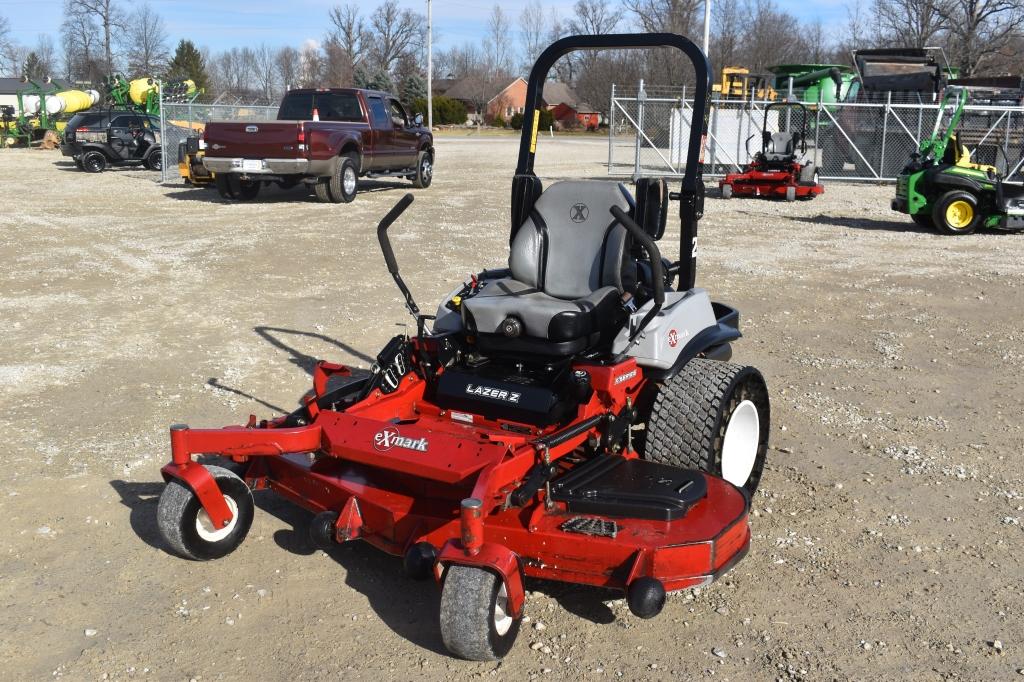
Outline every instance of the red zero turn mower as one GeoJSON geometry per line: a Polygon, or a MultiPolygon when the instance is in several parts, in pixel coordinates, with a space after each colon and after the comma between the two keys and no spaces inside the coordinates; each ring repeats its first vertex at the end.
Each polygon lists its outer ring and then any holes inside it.
{"type": "MultiPolygon", "coordinates": [[[[811,199],[825,191],[819,180],[818,166],[807,156],[808,112],[805,106],[798,102],[778,102],[766,105],[762,134],[762,149],[753,155],[753,159],[741,173],[729,174],[719,182],[721,196],[726,199],[744,196],[783,198],[790,202],[798,198],[811,199]],[[778,118],[774,125],[769,121],[772,116],[778,118]],[[769,132],[774,127],[778,132],[769,132]]],[[[750,156],[749,144],[754,135],[747,139],[747,151],[750,156]]]]}
{"type": "Polygon", "coordinates": [[[315,513],[310,534],[322,545],[360,539],[399,557],[411,578],[433,577],[441,584],[440,629],[445,645],[456,655],[472,660],[499,659],[511,649],[524,614],[524,580],[542,578],[625,590],[631,612],[646,619],[660,613],[668,591],[706,585],[733,567],[749,548],[748,510],[763,469],[770,426],[766,384],[757,369],[728,362],[738,331],[738,313],[694,286],[693,246],[703,208],[701,146],[707,123],[708,61],[690,40],[674,34],[572,36],[554,43],[540,56],[529,77],[527,111],[512,197],[509,268],[483,271],[445,298],[434,316],[421,314],[402,278],[386,231],[414,200],[407,194],[379,224],[378,235],[387,265],[418,325],[415,337],[397,336],[380,353],[368,377],[355,380],[343,365],[320,361],[302,408],[284,417],[213,430],[171,426],[172,461],[161,469],[167,485],[158,505],[159,526],[167,543],[183,557],[202,560],[223,557],[243,542],[255,510],[251,491],[268,489],[315,513]],[[669,194],[663,179],[641,179],[635,199],[621,183],[601,181],[562,181],[545,189],[533,171],[538,114],[547,73],[556,59],[573,50],[676,47],[695,65],[697,86],[693,127],[681,192],[669,194]],[[675,264],[661,257],[657,242],[664,232],[669,203],[679,201],[681,256],[675,264]],[[229,457],[242,473],[192,461],[200,453],[229,457]]]}

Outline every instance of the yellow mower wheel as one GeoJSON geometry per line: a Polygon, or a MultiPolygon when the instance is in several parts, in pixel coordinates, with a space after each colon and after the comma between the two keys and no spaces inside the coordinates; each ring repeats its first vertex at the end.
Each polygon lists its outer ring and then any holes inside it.
{"type": "Polygon", "coordinates": [[[955,235],[969,234],[975,231],[980,223],[980,214],[976,197],[971,193],[963,191],[952,191],[946,193],[935,203],[932,216],[936,226],[941,233],[955,235]]]}

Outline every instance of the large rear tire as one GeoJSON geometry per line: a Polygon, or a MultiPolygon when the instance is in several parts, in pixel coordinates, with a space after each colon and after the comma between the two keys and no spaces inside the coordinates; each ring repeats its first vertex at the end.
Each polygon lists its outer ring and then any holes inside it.
{"type": "Polygon", "coordinates": [[[206,465],[207,470],[214,478],[233,516],[225,528],[215,528],[195,493],[181,481],[174,479],[167,483],[158,503],[157,514],[158,527],[163,538],[178,555],[195,560],[208,560],[220,558],[234,551],[245,538],[251,526],[254,513],[254,504],[251,492],[245,482],[233,472],[218,466],[206,465]]]}
{"type": "Polygon", "coordinates": [[[680,373],[658,386],[650,408],[642,454],[645,459],[661,463],[700,470],[725,479],[752,495],[759,485],[766,458],[770,428],[770,409],[767,388],[761,373],[753,367],[701,358],[690,360],[680,373]]]}
{"type": "Polygon", "coordinates": [[[964,191],[950,191],[941,196],[933,208],[932,217],[935,225],[940,233],[950,235],[964,235],[973,233],[981,222],[981,214],[978,208],[978,200],[972,193],[964,191]]]}
{"type": "Polygon", "coordinates": [[[443,642],[450,652],[467,660],[484,661],[501,659],[511,650],[520,629],[521,620],[509,613],[507,593],[504,583],[497,575],[481,568],[453,564],[447,571],[442,589],[440,611],[440,623],[443,642]]]}

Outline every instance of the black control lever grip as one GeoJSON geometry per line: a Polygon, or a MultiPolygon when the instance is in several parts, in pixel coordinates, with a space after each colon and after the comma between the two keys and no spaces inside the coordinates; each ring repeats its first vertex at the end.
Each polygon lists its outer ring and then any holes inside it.
{"type": "Polygon", "coordinates": [[[377,232],[378,239],[388,268],[391,274],[397,274],[398,268],[397,261],[386,233],[391,226],[404,212],[414,200],[414,194],[408,193],[403,196],[381,221],[378,225],[377,232]]]}
{"type": "Polygon", "coordinates": [[[406,193],[380,222],[377,229],[377,236],[389,271],[406,300],[406,305],[411,314],[416,318],[419,325],[419,316],[420,312],[408,288],[400,275],[396,258],[386,232],[391,226],[402,214],[414,200],[414,196],[410,193],[406,193]]]}
{"type": "Polygon", "coordinates": [[[655,242],[646,231],[641,228],[633,219],[618,206],[612,206],[610,211],[619,223],[623,225],[633,238],[642,245],[647,252],[651,262],[654,305],[630,335],[626,351],[638,338],[640,334],[657,315],[660,311],[665,301],[665,274],[660,251],[655,242]]]}

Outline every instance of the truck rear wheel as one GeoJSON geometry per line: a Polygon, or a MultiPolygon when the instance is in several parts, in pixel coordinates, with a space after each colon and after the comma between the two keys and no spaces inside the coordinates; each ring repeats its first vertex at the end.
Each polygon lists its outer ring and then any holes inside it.
{"type": "Polygon", "coordinates": [[[105,170],[108,164],[105,155],[98,151],[87,151],[81,158],[81,166],[84,171],[90,173],[99,173],[105,170]]]}
{"type": "Polygon", "coordinates": [[[352,154],[346,154],[340,158],[334,174],[327,178],[320,178],[316,186],[316,196],[321,202],[338,203],[349,203],[355,199],[358,182],[358,167],[356,159],[352,154]]]}
{"type": "Polygon", "coordinates": [[[225,199],[229,200],[233,200],[237,199],[237,192],[239,181],[230,173],[220,173],[215,176],[214,182],[220,196],[225,199]]]}

